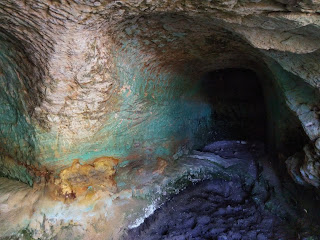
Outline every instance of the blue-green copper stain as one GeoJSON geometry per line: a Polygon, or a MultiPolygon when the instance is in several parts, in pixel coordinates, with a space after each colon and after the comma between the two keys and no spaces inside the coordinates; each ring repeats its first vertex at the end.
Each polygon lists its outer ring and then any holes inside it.
{"type": "Polygon", "coordinates": [[[21,58],[21,53],[15,49],[13,45],[5,40],[5,37],[0,34],[0,167],[2,175],[18,179],[31,185],[32,183],[31,177],[26,169],[23,165],[28,165],[35,162],[34,152],[36,147],[35,135],[34,128],[29,119],[25,104],[24,92],[28,92],[27,80],[21,72],[21,67],[17,65],[22,63],[17,60],[21,58]],[[15,161],[16,164],[8,163],[8,158],[15,161]]]}
{"type": "Polygon", "coordinates": [[[155,62],[146,67],[143,56],[139,53],[129,48],[124,47],[123,51],[115,53],[115,78],[119,81],[118,92],[119,105],[117,111],[107,113],[108,117],[103,126],[93,137],[85,142],[80,142],[70,147],[70,151],[66,154],[62,154],[58,159],[54,154],[55,149],[49,150],[50,141],[47,142],[46,151],[47,155],[43,159],[47,164],[52,165],[59,161],[70,165],[73,159],[78,158],[83,162],[91,160],[96,157],[103,156],[112,156],[120,158],[125,158],[133,154],[141,156],[141,158],[155,159],[157,157],[170,157],[178,150],[176,145],[188,143],[188,146],[192,146],[196,141],[198,144],[202,137],[209,127],[210,122],[211,110],[209,105],[194,98],[198,93],[195,89],[191,80],[185,75],[181,75],[162,68],[155,62]]]}

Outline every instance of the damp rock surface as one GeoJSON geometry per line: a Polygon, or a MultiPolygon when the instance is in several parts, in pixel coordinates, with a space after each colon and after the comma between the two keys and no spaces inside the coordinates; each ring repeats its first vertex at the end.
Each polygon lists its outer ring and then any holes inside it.
{"type": "MultiPolygon", "coordinates": [[[[141,239],[176,239],[215,239],[222,240],[241,239],[245,240],[258,239],[307,239],[313,234],[304,232],[313,228],[312,223],[307,219],[303,219],[303,215],[299,214],[292,203],[288,205],[288,198],[290,194],[285,188],[274,171],[270,166],[265,154],[264,144],[257,141],[224,141],[211,142],[200,151],[194,151],[189,157],[195,160],[200,159],[209,161],[214,164],[220,174],[210,179],[199,181],[176,195],[172,196],[139,226],[128,230],[124,239],[128,240],[141,239]],[[303,231],[303,224],[307,227],[303,231]],[[298,227],[299,222],[304,223],[298,227]]],[[[318,239],[319,235],[315,234],[312,239],[318,239]]]]}
{"type": "Polygon", "coordinates": [[[219,179],[204,181],[186,189],[166,203],[144,222],[140,227],[130,230],[126,239],[154,239],[152,240],[161,239],[220,239],[218,240],[227,239],[245,239],[249,240],[254,239],[294,239],[286,225],[285,221],[263,209],[263,207],[256,204],[252,199],[252,192],[245,190],[239,179],[228,181],[219,179]]]}

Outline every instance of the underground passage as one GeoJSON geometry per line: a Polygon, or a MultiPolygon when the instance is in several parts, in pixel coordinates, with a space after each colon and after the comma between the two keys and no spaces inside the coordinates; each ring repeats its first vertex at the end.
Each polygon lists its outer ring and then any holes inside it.
{"type": "Polygon", "coordinates": [[[210,1],[73,0],[42,1],[4,0],[0,2],[0,240],[61,239],[99,239],[148,240],[221,239],[232,240],[296,239],[313,240],[320,239],[320,63],[320,5],[315,1],[258,0],[210,1]]]}
{"type": "Polygon", "coordinates": [[[254,72],[247,69],[222,69],[205,74],[202,80],[202,94],[207,97],[207,100],[212,107],[212,121],[214,122],[215,130],[212,137],[209,141],[240,139],[245,140],[256,140],[265,141],[266,139],[265,135],[267,131],[265,105],[263,93],[258,77],[254,72]]]}

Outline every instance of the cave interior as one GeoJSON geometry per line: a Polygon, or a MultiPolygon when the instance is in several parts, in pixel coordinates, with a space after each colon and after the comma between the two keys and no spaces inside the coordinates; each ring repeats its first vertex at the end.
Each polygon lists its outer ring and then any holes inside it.
{"type": "Polygon", "coordinates": [[[258,0],[212,1],[125,1],[47,0],[41,1],[5,0],[0,3],[0,239],[249,239],[320,239],[320,120],[320,4],[315,1],[258,0]]]}

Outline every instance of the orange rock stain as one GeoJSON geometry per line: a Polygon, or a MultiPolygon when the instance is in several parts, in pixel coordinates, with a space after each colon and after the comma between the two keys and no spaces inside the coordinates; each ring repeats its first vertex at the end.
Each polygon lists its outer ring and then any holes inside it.
{"type": "Polygon", "coordinates": [[[59,177],[53,180],[53,195],[55,195],[55,199],[71,200],[76,198],[82,196],[88,200],[93,198],[93,196],[96,192],[100,190],[104,191],[108,191],[112,193],[116,191],[116,183],[114,178],[116,171],[114,167],[118,164],[119,160],[111,157],[101,157],[95,159],[92,163],[86,164],[80,164],[79,159],[74,159],[72,166],[65,169],[60,172],[59,177]]]}

